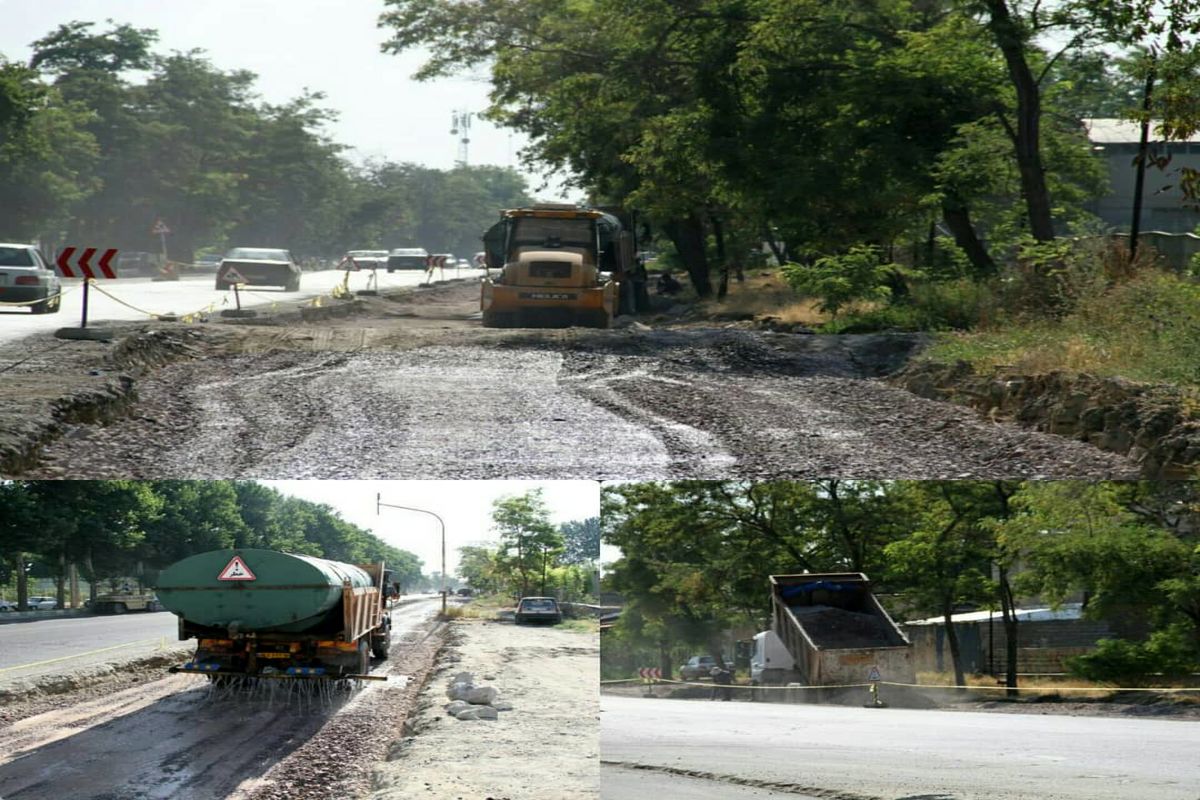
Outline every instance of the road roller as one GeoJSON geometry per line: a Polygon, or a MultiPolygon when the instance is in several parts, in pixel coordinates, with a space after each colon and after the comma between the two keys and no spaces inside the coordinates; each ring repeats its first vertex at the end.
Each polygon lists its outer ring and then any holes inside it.
{"type": "Polygon", "coordinates": [[[156,591],[163,607],[179,616],[179,640],[197,639],[195,657],[170,671],[208,675],[214,681],[233,676],[290,679],[322,679],[369,678],[371,656],[386,660],[390,645],[391,618],[386,605],[395,585],[385,564],[355,565],[308,556],[259,549],[243,548],[211,551],[190,556],[160,572],[156,591]]]}

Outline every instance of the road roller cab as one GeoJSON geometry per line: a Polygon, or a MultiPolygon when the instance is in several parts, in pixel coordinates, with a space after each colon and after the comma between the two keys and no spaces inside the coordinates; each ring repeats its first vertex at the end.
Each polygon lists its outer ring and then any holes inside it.
{"type": "Polygon", "coordinates": [[[632,264],[633,240],[614,216],[595,210],[566,205],[540,205],[503,211],[500,220],[484,235],[485,259],[488,271],[481,288],[482,323],[488,327],[564,327],[573,325],[607,328],[618,311],[619,283],[632,264]]]}

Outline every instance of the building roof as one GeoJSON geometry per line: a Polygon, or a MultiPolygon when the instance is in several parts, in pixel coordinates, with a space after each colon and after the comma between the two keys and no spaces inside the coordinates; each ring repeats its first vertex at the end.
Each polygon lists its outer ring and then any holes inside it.
{"type": "MultiPolygon", "coordinates": [[[[1076,620],[1082,618],[1082,603],[1068,603],[1056,609],[1047,607],[1027,609],[1016,609],[1015,614],[1018,622],[1029,622],[1067,620],[1076,620]]],[[[963,623],[986,622],[990,617],[999,622],[1003,617],[1000,611],[992,611],[985,610],[952,614],[953,623],[963,623]]],[[[944,623],[944,617],[938,616],[919,620],[913,620],[901,624],[905,625],[939,625],[944,623]]]]}
{"type": "MultiPolygon", "coordinates": [[[[1097,144],[1135,144],[1140,142],[1140,124],[1129,120],[1112,118],[1086,118],[1082,120],[1090,142],[1097,144]]],[[[1161,141],[1162,137],[1156,134],[1157,122],[1151,124],[1150,135],[1152,141],[1161,141]]],[[[1182,141],[1191,142],[1200,142],[1200,133],[1182,141]]]]}

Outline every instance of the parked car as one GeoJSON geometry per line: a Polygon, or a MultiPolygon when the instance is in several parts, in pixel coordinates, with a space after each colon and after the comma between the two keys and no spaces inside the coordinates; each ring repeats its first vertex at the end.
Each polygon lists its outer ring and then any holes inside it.
{"type": "Polygon", "coordinates": [[[462,587],[457,590],[457,595],[463,597],[469,597],[473,595],[473,590],[469,587],[462,587]]]}
{"type": "Polygon", "coordinates": [[[0,599],[0,612],[16,611],[17,607],[15,602],[2,599],[0,599]]]}
{"type": "Polygon", "coordinates": [[[29,610],[44,610],[55,609],[57,606],[57,598],[46,596],[31,596],[27,598],[26,607],[29,610]]]}
{"type": "Polygon", "coordinates": [[[692,681],[710,677],[711,670],[718,665],[715,658],[711,655],[691,656],[688,661],[679,668],[679,672],[682,679],[692,681]]]}
{"type": "Polygon", "coordinates": [[[0,303],[33,303],[29,307],[32,314],[57,313],[61,306],[61,283],[50,263],[35,245],[24,244],[0,243],[0,303]]]}
{"type": "Polygon", "coordinates": [[[562,613],[556,599],[548,597],[524,597],[519,602],[515,614],[515,623],[520,624],[530,622],[543,622],[553,624],[562,622],[562,613]]]}

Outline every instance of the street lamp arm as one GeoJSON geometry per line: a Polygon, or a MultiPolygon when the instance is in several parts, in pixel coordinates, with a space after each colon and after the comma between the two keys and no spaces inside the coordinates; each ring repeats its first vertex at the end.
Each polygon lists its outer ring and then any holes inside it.
{"type": "Polygon", "coordinates": [[[447,603],[446,572],[446,528],[444,519],[436,513],[430,510],[382,502],[381,494],[377,493],[377,516],[383,506],[394,509],[426,514],[433,517],[439,522],[441,534],[441,588],[442,612],[445,616],[447,603]]]}

